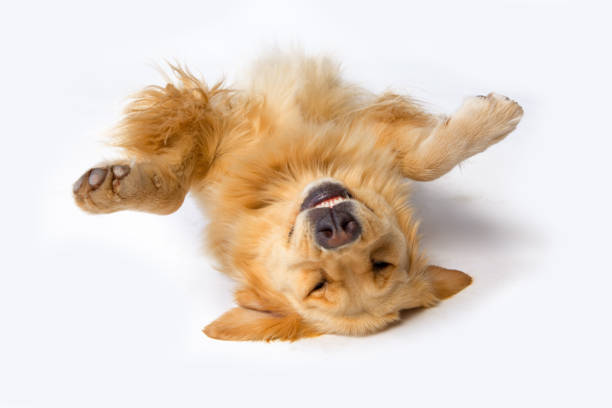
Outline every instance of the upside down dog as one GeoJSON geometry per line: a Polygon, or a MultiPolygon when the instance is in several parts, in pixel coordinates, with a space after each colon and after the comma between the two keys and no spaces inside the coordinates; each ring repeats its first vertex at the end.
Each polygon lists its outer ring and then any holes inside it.
{"type": "Polygon", "coordinates": [[[249,81],[228,89],[221,84],[210,87],[183,68],[172,67],[177,79],[164,87],[152,86],[132,97],[113,140],[126,153],[123,159],[95,166],[82,175],[73,186],[75,202],[85,211],[99,214],[131,209],[166,215],[178,209],[189,191],[208,213],[207,244],[223,272],[237,280],[236,306],[203,329],[212,338],[235,340],[290,340],[327,333],[358,335],[374,332],[398,319],[400,310],[431,306],[468,286],[472,279],[462,272],[429,265],[418,244],[418,227],[409,203],[410,179],[424,181],[436,179],[467,158],[488,148],[514,130],[524,112],[516,102],[496,94],[468,98],[454,114],[447,116],[429,114],[408,97],[389,93],[376,95],[342,80],[337,65],[327,58],[311,58],[300,55],[276,55],[259,60],[249,81]]]}

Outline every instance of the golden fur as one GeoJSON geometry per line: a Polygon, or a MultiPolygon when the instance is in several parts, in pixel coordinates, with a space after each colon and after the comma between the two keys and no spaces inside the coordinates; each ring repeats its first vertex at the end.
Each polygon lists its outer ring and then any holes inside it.
{"type": "Polygon", "coordinates": [[[129,209],[168,214],[178,209],[189,190],[212,219],[207,232],[208,246],[222,270],[237,281],[236,307],[206,327],[205,333],[213,338],[240,340],[290,340],[327,333],[360,335],[377,331],[398,318],[400,309],[431,306],[468,286],[472,279],[461,272],[428,265],[418,243],[418,226],[408,203],[410,180],[431,180],[441,176],[463,160],[501,140],[517,126],[523,111],[516,102],[495,94],[467,99],[461,108],[449,117],[429,115],[408,97],[392,94],[374,95],[342,80],[337,65],[327,58],[309,58],[302,55],[275,55],[256,62],[251,81],[229,88],[220,84],[210,87],[184,69],[171,67],[178,80],[163,87],[150,87],[135,95],[117,129],[115,143],[126,151],[126,159],[89,169],[74,185],[75,202],[86,211],[100,213],[129,209]],[[340,182],[353,194],[354,215],[361,225],[361,236],[354,242],[336,249],[328,250],[315,243],[307,212],[299,210],[306,193],[324,180],[340,182]],[[385,261],[382,271],[373,267],[375,261],[385,261]]]}

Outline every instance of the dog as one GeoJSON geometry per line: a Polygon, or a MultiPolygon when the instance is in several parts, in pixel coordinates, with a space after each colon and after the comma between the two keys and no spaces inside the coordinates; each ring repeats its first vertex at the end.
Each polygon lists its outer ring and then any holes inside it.
{"type": "Polygon", "coordinates": [[[469,97],[452,116],[428,114],[412,98],[391,93],[373,94],[342,79],[338,65],[327,57],[309,57],[302,54],[273,54],[257,61],[248,80],[227,88],[222,82],[210,87],[183,67],[170,65],[175,78],[164,86],[150,86],[133,96],[113,134],[113,143],[125,152],[125,158],[91,167],[72,185],[75,203],[86,212],[99,214],[131,209],[165,215],[177,211],[189,191],[208,214],[207,245],[222,271],[238,282],[235,297],[237,305],[206,327],[203,332],[212,338],[228,340],[293,340],[325,334],[363,335],[375,332],[398,320],[400,310],[433,306],[470,285],[472,278],[461,271],[430,265],[419,246],[418,225],[409,202],[411,180],[426,181],[437,179],[465,160],[505,138],[518,124],[524,112],[516,102],[497,94],[469,97]]]}

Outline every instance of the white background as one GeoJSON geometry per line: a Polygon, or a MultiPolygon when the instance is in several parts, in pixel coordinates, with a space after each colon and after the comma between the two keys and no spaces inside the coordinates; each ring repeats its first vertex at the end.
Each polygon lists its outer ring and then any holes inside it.
{"type": "Polygon", "coordinates": [[[411,2],[277,2],[191,1],[21,2],[2,6],[0,17],[2,181],[0,292],[0,407],[22,407],[371,406],[584,406],[610,406],[611,354],[610,184],[611,108],[610,10],[604,2],[444,1],[411,2]],[[420,97],[435,112],[452,112],[466,96],[496,91],[518,100],[526,110],[523,121],[509,138],[435,182],[417,185],[414,202],[422,218],[423,244],[435,263],[464,270],[476,279],[471,287],[435,308],[407,315],[402,323],[381,333],[361,338],[327,336],[290,343],[247,343],[215,341],[204,336],[199,329],[232,306],[232,283],[213,269],[201,250],[201,232],[206,221],[189,198],[179,212],[166,217],[137,213],[90,216],[78,210],[71,200],[71,183],[91,165],[115,154],[103,145],[104,134],[118,118],[125,97],[143,86],[163,81],[152,66],[168,59],[183,62],[213,83],[224,75],[230,80],[259,53],[277,45],[282,48],[300,44],[309,52],[334,54],[344,64],[346,76],[377,92],[390,88],[420,97]]]}

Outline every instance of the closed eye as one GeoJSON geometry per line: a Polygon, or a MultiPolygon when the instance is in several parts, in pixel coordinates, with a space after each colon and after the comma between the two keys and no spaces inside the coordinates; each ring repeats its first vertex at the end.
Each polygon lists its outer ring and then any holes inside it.
{"type": "Polygon", "coordinates": [[[371,260],[374,281],[376,286],[381,289],[386,286],[386,284],[389,280],[392,274],[392,270],[393,265],[385,261],[379,261],[371,260]]]}
{"type": "Polygon", "coordinates": [[[322,280],[316,284],[308,294],[307,296],[309,296],[321,290],[326,286],[327,282],[326,280],[322,280]]]}
{"type": "Polygon", "coordinates": [[[384,261],[378,261],[372,260],[372,268],[374,272],[378,272],[382,271],[390,266],[392,266],[393,265],[389,263],[384,261]]]}

